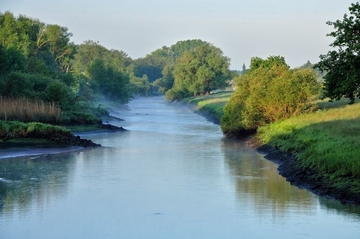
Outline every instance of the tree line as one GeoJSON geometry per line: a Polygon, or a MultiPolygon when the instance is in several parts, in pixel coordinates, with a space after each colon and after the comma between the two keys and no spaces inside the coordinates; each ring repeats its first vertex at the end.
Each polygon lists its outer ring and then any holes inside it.
{"type": "Polygon", "coordinates": [[[314,65],[308,62],[302,67],[290,69],[282,56],[270,56],[266,59],[252,57],[249,70],[243,66],[241,73],[229,70],[230,60],[219,48],[210,43],[198,39],[181,41],[169,46],[163,46],[142,58],[132,59],[124,52],[120,50],[107,49],[98,42],[87,40],[78,46],[69,40],[72,35],[67,28],[54,24],[47,24],[35,19],[20,15],[16,17],[10,12],[0,13],[0,95],[4,97],[22,97],[55,103],[65,112],[94,111],[100,110],[93,105],[102,95],[125,104],[135,95],[149,95],[158,92],[165,95],[168,101],[180,100],[187,97],[209,94],[214,90],[228,88],[234,81],[236,89],[225,109],[225,113],[222,122],[222,128],[225,134],[232,135],[254,130],[264,124],[314,110],[314,96],[322,95],[332,100],[337,100],[345,96],[352,102],[360,96],[358,39],[360,8],[359,2],[349,8],[350,16],[345,15],[343,20],[327,23],[336,29],[328,35],[336,38],[332,45],[335,49],[320,57],[320,61],[314,65]]]}
{"type": "Polygon", "coordinates": [[[54,24],[47,24],[35,19],[22,15],[16,17],[10,12],[0,13],[0,93],[2,97],[24,98],[56,103],[63,111],[72,113],[92,109],[95,102],[104,96],[108,98],[125,104],[135,95],[149,95],[158,92],[165,95],[168,100],[172,101],[195,95],[207,94],[212,90],[225,87],[231,78],[229,67],[229,59],[225,57],[220,49],[209,43],[198,39],[181,41],[169,47],[165,46],[156,50],[142,58],[132,59],[123,51],[106,48],[96,41],[88,40],[78,45],[74,44],[70,39],[72,35],[67,28],[54,24]]]}

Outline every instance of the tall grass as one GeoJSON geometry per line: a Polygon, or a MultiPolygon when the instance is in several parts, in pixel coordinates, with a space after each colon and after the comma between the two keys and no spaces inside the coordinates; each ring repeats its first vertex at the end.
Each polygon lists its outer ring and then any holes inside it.
{"type": "Polygon", "coordinates": [[[340,108],[327,109],[314,113],[303,115],[278,122],[259,128],[257,135],[262,142],[278,148],[283,151],[291,152],[297,155],[301,165],[305,167],[310,167],[322,173],[335,174],[360,178],[360,143],[359,139],[360,133],[360,103],[357,104],[344,106],[340,108]]]}
{"type": "Polygon", "coordinates": [[[16,121],[28,122],[33,121],[51,123],[56,122],[60,119],[61,113],[61,109],[53,103],[49,103],[41,101],[30,100],[25,98],[5,98],[0,95],[0,120],[11,121],[13,120],[16,121]]]}

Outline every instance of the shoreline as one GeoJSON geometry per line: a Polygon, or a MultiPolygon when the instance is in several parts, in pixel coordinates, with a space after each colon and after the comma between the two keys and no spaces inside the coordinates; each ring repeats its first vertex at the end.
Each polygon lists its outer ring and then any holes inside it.
{"type": "MultiPolygon", "coordinates": [[[[351,184],[357,180],[347,177],[342,177],[343,180],[350,183],[338,183],[334,182],[310,168],[301,168],[298,161],[294,155],[288,152],[283,152],[268,145],[259,144],[259,143],[251,137],[256,136],[256,132],[254,135],[242,139],[236,138],[239,140],[243,140],[251,147],[264,156],[264,158],[277,164],[277,168],[278,174],[282,176],[287,181],[292,185],[302,189],[305,189],[319,196],[334,199],[344,204],[360,205],[360,190],[352,190],[351,184]]],[[[190,109],[194,112],[202,116],[214,124],[220,125],[220,120],[210,113],[199,109],[196,104],[189,104],[190,109]]]]}
{"type": "Polygon", "coordinates": [[[314,169],[300,167],[297,158],[293,154],[280,151],[268,145],[262,145],[256,149],[259,153],[263,154],[266,159],[271,161],[277,164],[278,173],[287,180],[290,184],[299,188],[305,189],[319,196],[325,197],[337,200],[344,204],[351,204],[360,205],[360,192],[358,192],[351,190],[351,181],[356,179],[347,178],[345,176],[344,180],[348,179],[349,183],[342,185],[327,179],[325,176],[318,173],[313,170],[314,169]]]}
{"type": "Polygon", "coordinates": [[[128,131],[122,127],[115,126],[110,124],[102,124],[97,126],[97,129],[93,130],[87,130],[79,132],[71,132],[72,135],[51,135],[51,137],[25,138],[14,138],[4,141],[0,142],[0,160],[3,159],[23,157],[29,157],[45,155],[52,154],[59,154],[63,153],[76,151],[85,149],[98,147],[102,147],[101,145],[83,137],[88,133],[95,134],[100,134],[110,132],[128,131]]]}

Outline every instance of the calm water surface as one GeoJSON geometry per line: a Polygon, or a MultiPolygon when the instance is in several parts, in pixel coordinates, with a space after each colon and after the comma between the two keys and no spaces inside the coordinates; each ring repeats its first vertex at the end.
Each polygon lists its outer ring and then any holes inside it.
{"type": "Polygon", "coordinates": [[[123,132],[82,135],[103,145],[101,148],[78,150],[54,155],[34,156],[15,158],[4,158],[0,160],[0,199],[4,201],[4,206],[0,210],[0,239],[37,239],[68,238],[81,239],[120,238],[129,239],[164,238],[168,239],[213,238],[337,238],[360,238],[360,207],[342,205],[335,201],[316,196],[304,190],[293,187],[277,174],[276,165],[266,160],[259,154],[242,143],[225,139],[218,126],[193,113],[185,106],[168,104],[160,97],[136,99],[129,103],[129,110],[115,109],[113,114],[126,120],[109,122],[124,127],[130,131],[123,132]]]}

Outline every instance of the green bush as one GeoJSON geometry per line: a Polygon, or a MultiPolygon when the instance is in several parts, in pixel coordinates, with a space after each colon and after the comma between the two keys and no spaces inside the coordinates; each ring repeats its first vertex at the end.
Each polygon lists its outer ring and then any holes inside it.
{"type": "Polygon", "coordinates": [[[240,76],[237,80],[237,89],[224,108],[224,114],[221,120],[221,127],[224,133],[228,136],[240,136],[250,132],[254,131],[259,127],[275,121],[287,118],[307,112],[314,109],[314,94],[319,93],[319,86],[316,74],[313,70],[305,69],[300,69],[290,70],[286,64],[282,64],[277,63],[264,66],[261,65],[257,68],[252,70],[247,74],[240,76]]]}

